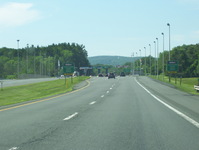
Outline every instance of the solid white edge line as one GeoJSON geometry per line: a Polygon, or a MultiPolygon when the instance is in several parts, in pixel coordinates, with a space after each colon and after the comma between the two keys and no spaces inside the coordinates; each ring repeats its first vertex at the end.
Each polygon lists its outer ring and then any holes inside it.
{"type": "Polygon", "coordinates": [[[64,119],[62,120],[66,121],[69,120],[73,118],[77,115],[78,115],[78,112],[75,112],[75,113],[71,115],[64,119]]]}
{"type": "Polygon", "coordinates": [[[94,101],[88,104],[92,105],[96,103],[96,102],[97,101],[94,101]]]}
{"type": "Polygon", "coordinates": [[[183,113],[174,108],[168,104],[164,102],[154,95],[141,84],[135,79],[136,82],[147,92],[158,101],[164,105],[168,108],[173,111],[186,120],[196,127],[199,128],[199,123],[193,119],[189,117],[183,113]]]}

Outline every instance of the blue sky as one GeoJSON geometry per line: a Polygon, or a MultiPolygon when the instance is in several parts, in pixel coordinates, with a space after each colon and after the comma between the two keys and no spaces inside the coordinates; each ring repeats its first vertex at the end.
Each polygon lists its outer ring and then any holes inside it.
{"type": "Polygon", "coordinates": [[[199,43],[199,0],[11,0],[0,0],[0,47],[17,48],[17,39],[19,39],[20,48],[24,48],[28,44],[38,46],[44,46],[66,42],[73,42],[85,45],[87,51],[89,56],[107,55],[126,56],[136,55],[136,51],[140,55],[139,49],[141,49],[141,56],[145,55],[144,47],[146,47],[146,55],[149,55],[149,44],[151,44],[152,55],[156,55],[154,53],[155,44],[153,43],[158,37],[158,46],[159,52],[163,52],[163,37],[160,33],[164,32],[165,38],[165,49],[168,50],[169,40],[169,28],[166,23],[170,23],[171,39],[171,48],[185,44],[194,44],[199,43]]]}

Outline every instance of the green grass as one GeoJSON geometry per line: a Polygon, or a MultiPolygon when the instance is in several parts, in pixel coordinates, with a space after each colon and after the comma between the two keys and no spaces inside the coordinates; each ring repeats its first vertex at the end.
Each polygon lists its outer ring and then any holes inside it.
{"type": "Polygon", "coordinates": [[[0,90],[0,106],[4,106],[14,104],[32,100],[44,98],[46,97],[64,93],[69,92],[73,90],[74,85],[80,82],[89,78],[89,77],[82,76],[80,77],[73,78],[73,83],[71,83],[71,79],[69,77],[66,81],[66,85],[65,83],[65,79],[60,79],[52,81],[43,82],[25,85],[20,86],[8,87],[3,88],[3,90],[0,90]]]}
{"type": "Polygon", "coordinates": [[[176,88],[188,93],[196,95],[199,95],[199,93],[194,89],[194,85],[197,85],[198,83],[198,78],[182,78],[180,81],[180,78],[176,78],[176,81],[174,77],[171,77],[171,82],[169,82],[169,77],[167,76],[159,75],[158,79],[157,76],[149,76],[152,78],[168,83],[174,85],[176,88]],[[180,82],[181,80],[181,84],[180,82]]]}

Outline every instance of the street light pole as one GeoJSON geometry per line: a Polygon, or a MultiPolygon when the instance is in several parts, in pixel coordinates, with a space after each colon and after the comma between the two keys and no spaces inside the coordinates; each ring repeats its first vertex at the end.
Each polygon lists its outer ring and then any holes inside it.
{"type": "Polygon", "coordinates": [[[158,38],[156,38],[157,42],[157,77],[159,77],[158,74],[159,73],[158,68],[158,64],[159,52],[159,45],[158,38]]]}
{"type": "Polygon", "coordinates": [[[164,81],[164,33],[162,33],[163,39],[163,54],[162,58],[163,56],[162,61],[162,66],[163,78],[164,81]]]}
{"type": "Polygon", "coordinates": [[[36,77],[36,72],[35,67],[36,69],[35,64],[35,50],[34,45],[32,45],[32,49],[34,52],[34,77],[36,77]]]}
{"type": "Polygon", "coordinates": [[[140,52],[140,76],[141,74],[141,50],[139,50],[140,52]]]}
{"type": "Polygon", "coordinates": [[[146,75],[146,47],[144,47],[145,51],[145,77],[146,75]]]}
{"type": "Polygon", "coordinates": [[[133,67],[132,71],[132,75],[134,75],[134,66],[135,66],[133,61],[134,55],[134,51],[132,54],[132,69],[133,67]]]}
{"type": "Polygon", "coordinates": [[[154,75],[156,75],[156,41],[154,41],[154,47],[155,51],[154,64],[154,75]]]}
{"type": "Polygon", "coordinates": [[[149,44],[150,50],[150,76],[151,74],[151,44],[149,44]]]}
{"type": "Polygon", "coordinates": [[[28,69],[29,71],[28,66],[29,68],[28,62],[29,60],[28,59],[29,55],[28,57],[29,53],[29,44],[27,44],[27,78],[28,76],[28,69]]]}
{"type": "Polygon", "coordinates": [[[170,60],[170,24],[168,22],[167,25],[169,28],[169,62],[170,60]]]}
{"type": "Polygon", "coordinates": [[[21,40],[17,40],[17,47],[18,51],[17,49],[18,53],[18,59],[17,72],[17,76],[19,80],[19,41],[21,40]]]}
{"type": "MultiPolygon", "coordinates": [[[[138,74],[138,70],[137,67],[138,69],[138,65],[135,60],[135,64],[136,74],[138,74]]],[[[136,59],[138,57],[138,53],[136,51],[136,59]]]]}
{"type": "Polygon", "coordinates": [[[40,50],[40,60],[39,58],[40,62],[40,78],[42,74],[41,70],[42,72],[42,65],[41,52],[41,48],[40,50]]]}

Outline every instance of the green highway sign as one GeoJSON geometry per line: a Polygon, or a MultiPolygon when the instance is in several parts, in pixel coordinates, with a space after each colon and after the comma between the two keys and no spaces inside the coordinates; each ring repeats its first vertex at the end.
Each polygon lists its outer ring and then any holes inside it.
{"type": "Polygon", "coordinates": [[[179,66],[178,61],[168,61],[167,64],[167,71],[170,73],[177,73],[179,69],[179,66]]]}
{"type": "Polygon", "coordinates": [[[65,66],[63,66],[63,71],[64,75],[72,75],[74,71],[74,66],[71,64],[65,64],[65,66]]]}
{"type": "Polygon", "coordinates": [[[123,71],[126,73],[130,73],[131,70],[129,68],[125,68],[123,71]]]}

